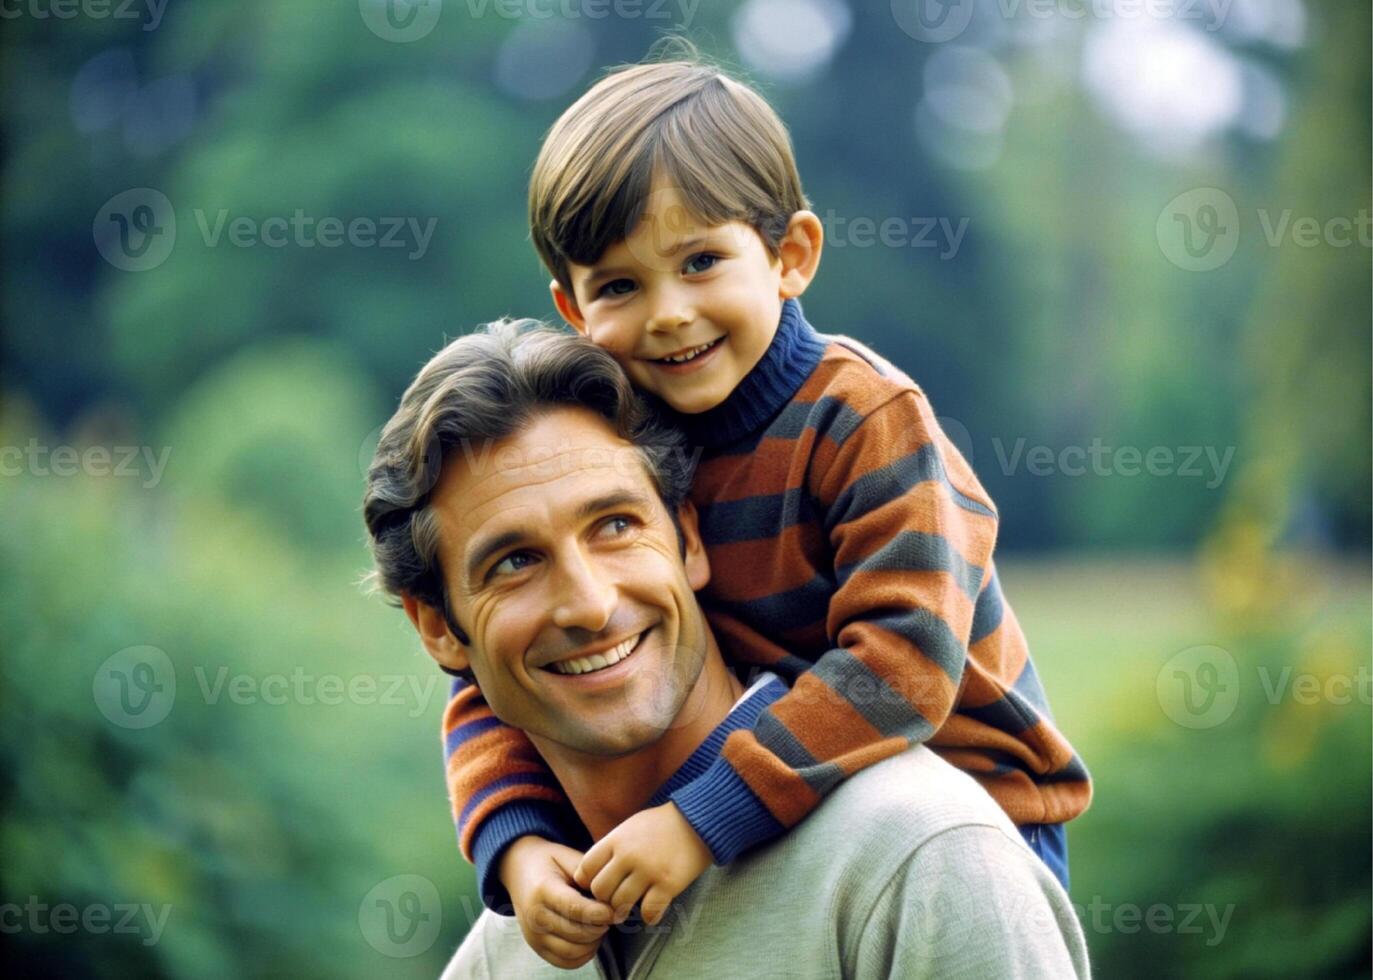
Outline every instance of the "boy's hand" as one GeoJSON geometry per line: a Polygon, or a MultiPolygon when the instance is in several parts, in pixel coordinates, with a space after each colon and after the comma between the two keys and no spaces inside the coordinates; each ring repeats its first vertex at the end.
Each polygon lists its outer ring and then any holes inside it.
{"type": "Polygon", "coordinates": [[[672,900],[688,887],[712,862],[712,854],[676,806],[670,802],[641,812],[627,819],[588,850],[573,874],[575,882],[614,909],[616,923],[626,918],[635,904],[641,901],[644,921],[651,926],[657,924],[665,914],[672,900]]]}
{"type": "Polygon", "coordinates": [[[594,958],[600,942],[614,918],[610,906],[589,899],[577,890],[573,881],[573,872],[582,855],[580,851],[528,834],[511,844],[501,859],[498,874],[510,895],[521,930],[527,943],[540,957],[557,967],[572,970],[594,958]]]}

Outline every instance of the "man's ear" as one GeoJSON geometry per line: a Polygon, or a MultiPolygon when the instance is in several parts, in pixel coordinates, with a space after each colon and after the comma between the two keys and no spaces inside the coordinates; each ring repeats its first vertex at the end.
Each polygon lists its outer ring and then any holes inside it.
{"type": "Polygon", "coordinates": [[[697,511],[690,500],[685,500],[678,510],[678,519],[684,546],[683,560],[689,585],[693,591],[698,591],[706,586],[710,580],[711,574],[708,558],[699,531],[697,511]]]}
{"type": "Polygon", "coordinates": [[[793,214],[778,247],[781,272],[779,295],[784,300],[801,296],[817,273],[823,247],[824,231],[820,220],[812,211],[802,210],[793,214]]]}
{"type": "Polygon", "coordinates": [[[451,670],[467,670],[470,666],[467,646],[454,635],[445,618],[442,611],[405,593],[402,597],[403,609],[415,628],[425,649],[438,664],[451,670]]]}
{"type": "Polygon", "coordinates": [[[560,282],[556,278],[551,280],[549,286],[555,307],[566,322],[580,333],[585,334],[586,330],[585,320],[578,307],[574,296],[567,292],[560,282]]]}

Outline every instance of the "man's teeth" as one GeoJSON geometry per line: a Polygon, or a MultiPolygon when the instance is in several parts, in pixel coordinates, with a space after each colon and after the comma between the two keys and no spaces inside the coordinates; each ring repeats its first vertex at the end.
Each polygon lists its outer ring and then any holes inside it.
{"type": "Polygon", "coordinates": [[[604,653],[552,663],[549,669],[561,674],[579,674],[602,669],[611,666],[627,657],[634,648],[642,633],[626,640],[604,653]]]}
{"type": "Polygon", "coordinates": [[[670,363],[684,363],[692,360],[713,346],[717,341],[712,341],[690,350],[680,355],[673,356],[662,358],[663,361],[670,363]]]}

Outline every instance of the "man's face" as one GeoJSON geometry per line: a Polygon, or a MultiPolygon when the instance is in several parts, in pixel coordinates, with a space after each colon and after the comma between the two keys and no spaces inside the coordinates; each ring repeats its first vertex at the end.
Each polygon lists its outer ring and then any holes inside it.
{"type": "Polygon", "coordinates": [[[783,303],[781,263],[769,253],[757,231],[744,222],[733,221],[720,225],[705,225],[690,213],[676,189],[656,183],[640,220],[626,238],[612,244],[594,265],[568,265],[573,290],[573,313],[564,312],[575,326],[619,361],[637,387],[654,393],[680,412],[696,414],[718,406],[760,360],[775,336],[783,303]]]}
{"type": "Polygon", "coordinates": [[[694,592],[706,583],[709,572],[691,512],[682,514],[688,554],[683,558],[676,529],[637,451],[591,410],[556,407],[520,432],[489,447],[457,453],[446,463],[432,500],[441,527],[439,551],[454,617],[468,635],[470,664],[488,704],[503,722],[572,749],[596,755],[621,755],[655,742],[672,724],[699,675],[711,640],[694,592]]]}

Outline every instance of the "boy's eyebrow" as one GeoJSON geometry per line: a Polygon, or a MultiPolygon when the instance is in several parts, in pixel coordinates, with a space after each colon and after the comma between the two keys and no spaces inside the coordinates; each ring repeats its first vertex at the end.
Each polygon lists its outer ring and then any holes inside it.
{"type": "MultiPolygon", "coordinates": [[[[594,267],[582,278],[582,286],[584,290],[589,290],[602,281],[616,277],[630,274],[631,270],[618,266],[607,266],[605,267],[594,267]]],[[[698,235],[676,245],[663,255],[675,255],[682,252],[694,250],[707,243],[709,235],[698,235]]]]}

